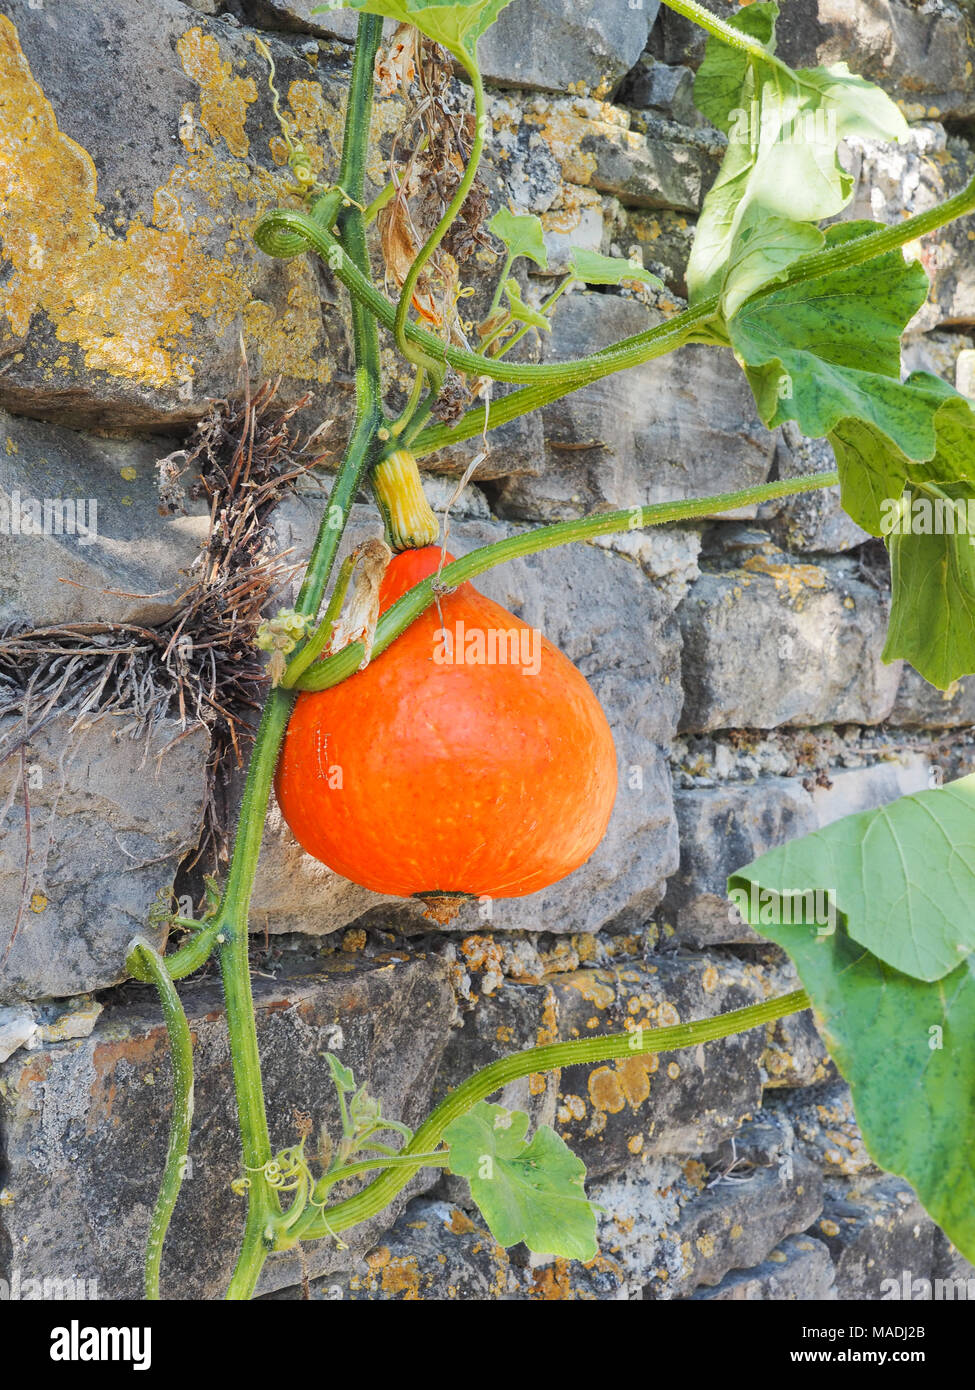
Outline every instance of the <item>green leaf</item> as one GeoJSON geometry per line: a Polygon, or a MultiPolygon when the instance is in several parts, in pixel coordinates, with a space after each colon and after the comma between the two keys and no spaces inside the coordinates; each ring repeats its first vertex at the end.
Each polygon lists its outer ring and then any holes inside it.
{"type": "Polygon", "coordinates": [[[877,536],[890,534],[894,517],[892,504],[897,502],[909,482],[920,485],[930,481],[940,483],[975,478],[975,418],[969,401],[938,377],[926,372],[915,372],[903,383],[918,409],[928,412],[934,437],[934,453],[924,458],[913,458],[902,451],[886,433],[868,421],[851,418],[840,421],[829,436],[837,460],[843,508],[860,526],[877,536]]]}
{"type": "Polygon", "coordinates": [[[906,522],[913,528],[904,534],[896,532],[887,537],[891,563],[892,608],[883,659],[888,662],[905,657],[928,682],[943,690],[961,676],[975,673],[975,483],[969,482],[917,488],[905,494],[906,522]],[[919,528],[931,524],[934,528],[929,535],[919,528]]]}
{"type": "Polygon", "coordinates": [[[663,282],[637,262],[617,257],[607,257],[583,248],[572,247],[569,271],[577,279],[589,284],[617,285],[627,280],[636,280],[657,287],[662,287],[663,282]]]}
{"type": "Polygon", "coordinates": [[[975,775],[941,788],[900,799],[880,810],[850,817],[762,856],[729,878],[729,895],[754,930],[787,950],[814,1005],[820,1030],[837,1065],[851,1087],[856,1115],[868,1150],[880,1166],[909,1180],[930,1215],[969,1260],[975,1253],[975,955],[975,775]],[[827,893],[839,910],[830,930],[815,890],[827,893]]]}
{"type": "MultiPolygon", "coordinates": [[[[912,459],[931,459],[936,445],[930,398],[899,381],[900,337],[904,327],[926,298],[929,281],[918,262],[907,263],[899,249],[871,261],[868,275],[857,265],[769,292],[746,302],[727,324],[731,344],[748,377],[762,421],[771,428],[793,419],[806,436],[827,436],[844,418],[857,418],[877,427],[912,459]]],[[[825,237],[830,247],[874,229],[874,223],[856,222],[831,226],[825,237]]]]}
{"type": "Polygon", "coordinates": [[[356,1091],[356,1085],[352,1069],[344,1065],[334,1054],[326,1053],[325,1056],[329,1066],[333,1083],[340,1093],[349,1093],[356,1091]]]}
{"type": "MultiPolygon", "coordinates": [[[[879,1166],[908,1180],[928,1212],[967,1260],[975,1260],[975,1032],[975,973],[971,957],[935,983],[924,983],[892,969],[850,938],[841,925],[833,936],[823,937],[805,927],[753,924],[761,934],[787,950],[816,1009],[817,1025],[841,1074],[850,1084],[856,1116],[868,1151],[879,1166]]],[[[951,865],[945,846],[935,862],[924,860],[923,851],[915,851],[932,882],[951,865]]],[[[953,914],[972,917],[975,904],[970,888],[957,886],[953,914]]]]}
{"type": "Polygon", "coordinates": [[[852,940],[901,973],[926,982],[939,981],[956,970],[962,959],[975,949],[975,779],[974,774],[943,787],[902,798],[882,808],[844,818],[821,830],[768,852],[729,878],[729,892],[744,917],[760,932],[785,921],[817,922],[824,940],[834,921],[844,925],[852,940]]]}
{"type": "Polygon", "coordinates": [[[452,3],[445,3],[441,0],[344,0],[344,3],[322,6],[310,12],[316,14],[346,8],[377,15],[415,26],[428,37],[460,56],[474,61],[478,39],[494,22],[509,0],[456,0],[452,3]]]}
{"type": "Polygon", "coordinates": [[[521,295],[520,288],[516,280],[512,278],[505,282],[504,291],[508,301],[512,315],[516,320],[536,327],[545,331],[551,331],[551,323],[549,319],[524,301],[521,295]]]}
{"type": "MultiPolygon", "coordinates": [[[[753,61],[749,55],[712,36],[707,41],[704,58],[694,82],[694,100],[698,108],[714,126],[728,134],[734,121],[733,111],[739,106],[741,94],[753,61]]],[[[775,26],[779,11],[778,4],[763,0],[744,9],[728,21],[735,29],[762,44],[773,54],[775,49],[775,26]]]]}
{"type": "Polygon", "coordinates": [[[480,1101],[472,1110],[452,1122],[443,1133],[450,1150],[450,1172],[468,1179],[473,1197],[495,1239],[506,1248],[523,1241],[532,1251],[585,1261],[596,1257],[595,1213],[584,1192],[585,1166],[549,1126],[541,1126],[526,1145],[527,1114],[480,1101]]]}
{"type": "Polygon", "coordinates": [[[838,142],[852,134],[878,139],[903,139],[908,129],[901,112],[880,89],[850,73],[845,64],[793,71],[773,57],[776,4],[752,4],[730,20],[731,25],[767,47],[768,57],[744,53],[711,36],[695,84],[695,101],[708,118],[728,134],[728,148],[717,179],[703,203],[687,273],[691,303],[720,293],[722,312],[727,319],[762,286],[781,277],[793,261],[822,247],[823,235],[815,224],[842,211],[850,199],[853,181],[838,162],[838,142]]]}
{"type": "Polygon", "coordinates": [[[502,206],[488,224],[489,230],[503,242],[511,258],[525,257],[531,259],[542,269],[547,269],[548,263],[541,220],[533,215],[517,215],[502,206]]]}
{"type": "Polygon", "coordinates": [[[851,517],[872,534],[886,536],[892,571],[892,607],[884,660],[907,659],[929,683],[944,689],[959,677],[975,672],[975,411],[971,403],[938,377],[919,371],[906,380],[901,392],[921,418],[926,415],[935,442],[929,451],[926,437],[919,435],[912,453],[906,453],[885,430],[865,419],[843,418],[830,434],[840,476],[842,505],[851,517]]]}

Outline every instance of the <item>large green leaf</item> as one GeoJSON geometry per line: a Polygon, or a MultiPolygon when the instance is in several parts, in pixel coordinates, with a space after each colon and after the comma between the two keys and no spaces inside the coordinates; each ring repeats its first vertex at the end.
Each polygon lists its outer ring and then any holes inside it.
{"type": "MultiPolygon", "coordinates": [[[[971,957],[935,983],[924,983],[892,969],[851,939],[841,925],[833,936],[820,936],[810,927],[755,924],[755,929],[787,950],[813,1003],[819,1029],[840,1072],[850,1084],[856,1116],[868,1151],[881,1168],[906,1178],[928,1212],[967,1259],[975,1261],[975,973],[971,957]]],[[[954,910],[957,916],[975,916],[975,899],[970,891],[955,898],[954,910]]],[[[926,869],[932,882],[945,867],[945,854],[926,869]]]]}
{"type": "Polygon", "coordinates": [[[889,535],[895,521],[894,507],[908,484],[958,482],[975,477],[975,417],[969,401],[941,379],[925,372],[915,372],[904,383],[917,409],[929,413],[935,441],[932,455],[920,459],[904,453],[886,433],[867,420],[848,418],[840,421],[829,436],[837,460],[843,507],[854,521],[875,536],[889,535]]]}
{"type": "Polygon", "coordinates": [[[783,920],[813,921],[814,908],[824,938],[833,927],[825,898],[852,940],[901,973],[931,983],[950,975],[975,947],[975,778],[974,774],[943,787],[901,798],[886,807],[843,818],[830,826],[768,852],[729,878],[729,891],[743,915],[760,931],[783,920]]]}
{"type": "Polygon", "coordinates": [[[905,657],[926,680],[943,690],[962,675],[975,673],[975,506],[975,486],[968,482],[932,488],[924,487],[905,493],[906,519],[913,528],[910,532],[890,534],[888,542],[891,564],[892,607],[883,659],[888,662],[905,657]],[[930,522],[936,527],[954,524],[964,530],[935,529],[928,535],[917,529],[930,522]],[[958,509],[954,523],[950,520],[955,505],[958,509]]]}
{"type": "Polygon", "coordinates": [[[509,0],[454,0],[451,4],[439,0],[340,0],[340,3],[325,5],[311,11],[315,14],[346,8],[377,15],[414,26],[427,36],[455,53],[475,59],[477,40],[494,22],[509,0]]]}
{"type": "MultiPolygon", "coordinates": [[[[931,400],[899,381],[900,337],[904,327],[926,298],[929,283],[922,267],[895,250],[871,262],[869,276],[857,265],[774,290],[746,302],[727,324],[731,344],[748,377],[762,421],[771,428],[793,419],[806,436],[827,436],[844,418],[856,418],[875,425],[911,459],[930,459],[936,451],[931,400]]],[[[873,229],[875,223],[843,223],[829,229],[826,239],[830,247],[873,229]]]]}
{"type": "Polygon", "coordinates": [[[975,414],[972,403],[939,378],[926,373],[914,373],[904,385],[919,410],[927,410],[936,440],[932,456],[912,459],[883,430],[866,420],[842,419],[830,434],[840,475],[842,503],[848,514],[869,532],[887,537],[892,573],[892,609],[884,660],[905,658],[931,683],[943,689],[958,677],[975,672],[975,414]]]}
{"type": "Polygon", "coordinates": [[[585,1166],[549,1126],[539,1127],[529,1143],[524,1143],[529,1120],[527,1114],[480,1101],[472,1110],[452,1122],[443,1133],[450,1150],[450,1172],[468,1179],[473,1197],[497,1242],[506,1248],[523,1241],[532,1251],[586,1261],[596,1257],[595,1211],[584,1195],[585,1166]]]}
{"type": "Polygon", "coordinates": [[[969,1260],[975,1258],[975,955],[975,775],[938,789],[903,798],[880,810],[849,817],[761,857],[729,878],[729,895],[753,929],[789,952],[816,1011],[817,1024],[841,1073],[851,1086],[856,1116],[870,1154],[882,1168],[907,1178],[934,1219],[969,1260]],[[822,892],[840,909],[832,924],[823,921],[822,892]]]}
{"type": "Polygon", "coordinates": [[[730,19],[731,25],[763,45],[768,55],[744,53],[711,36],[695,84],[695,101],[707,117],[728,134],[729,145],[717,179],[704,201],[686,274],[692,303],[719,292],[727,319],[760,287],[781,277],[794,260],[821,247],[824,237],[815,224],[842,211],[851,197],[853,180],[838,163],[838,143],[851,134],[882,139],[902,139],[908,131],[903,115],[883,91],[850,72],[845,64],[793,71],[774,58],[776,4],[759,2],[730,19]]]}

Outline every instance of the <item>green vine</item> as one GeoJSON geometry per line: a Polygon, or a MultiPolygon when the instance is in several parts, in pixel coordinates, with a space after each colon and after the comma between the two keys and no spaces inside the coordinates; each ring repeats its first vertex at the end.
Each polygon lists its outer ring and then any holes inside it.
{"type": "MultiPolygon", "coordinates": [[[[365,652],[360,642],[323,657],[355,563],[347,560],[321,613],[350,509],[364,481],[390,450],[407,445],[419,456],[472,437],[610,375],[687,345],[734,346],[758,399],[785,348],[773,342],[766,358],[762,313],[792,312],[798,289],[812,301],[846,272],[871,263],[897,278],[892,252],[975,209],[975,182],[942,205],[885,229],[854,227],[817,251],[784,263],[773,245],[756,283],[733,314],[721,293],[710,294],[673,319],[574,361],[533,364],[503,359],[527,329],[531,311],[510,292],[502,333],[513,334],[496,352],[473,352],[444,341],[409,318],[414,289],[473,188],[485,135],[485,96],[476,58],[476,42],[501,7],[490,0],[461,0],[435,7],[420,0],[350,0],[360,12],[338,180],[324,191],[313,187],[298,144],[288,146],[309,210],[276,208],[260,220],[254,238],[265,254],[285,259],[310,251],[320,256],[350,294],[355,362],[355,417],[296,603],[293,634],[311,633],[287,665],[267,699],[249,764],[238,828],[226,883],[202,922],[170,919],[195,933],[165,959],[139,937],[131,945],[127,969],[158,989],[173,1054],[174,1098],[171,1138],[159,1198],[152,1218],[146,1266],[146,1296],[158,1299],[163,1244],[185,1166],[192,1114],[192,1039],[173,981],[191,974],[216,951],[223,983],[244,1174],[232,1185],[247,1201],[242,1243],[227,1298],[251,1298],[268,1254],[305,1240],[333,1237],[382,1212],[420,1168],[449,1166],[455,1124],[507,1083],[538,1071],[691,1047],[779,1019],[810,1004],[803,990],[705,1021],[543,1045],[495,1062],[468,1079],[440,1103],[415,1134],[381,1116],[378,1107],[335,1058],[330,1059],[344,1129],[338,1149],[316,1177],[301,1141],[274,1153],[268,1127],[248,958],[248,913],[275,766],[298,690],[323,690],[355,675],[365,652]],[[410,267],[395,305],[371,282],[366,226],[390,195],[392,184],[363,210],[374,71],[384,16],[415,23],[449,50],[472,83],[476,130],[469,160],[445,212],[410,267]],[[426,425],[447,369],[521,387],[490,406],[473,405],[455,425],[426,425]],[[400,354],[417,368],[412,393],[403,415],[391,423],[383,412],[379,327],[391,331],[400,354]],[[328,1205],[335,1184],[371,1173],[379,1174],[353,1197],[328,1205]],[[373,1137],[385,1130],[400,1135],[399,1150],[373,1137]],[[746,357],[742,321],[751,333],[746,357]]],[[[832,412],[838,441],[847,440],[853,423],[861,468],[871,446],[901,450],[904,477],[924,486],[923,468],[942,469],[940,415],[947,409],[957,438],[959,408],[930,386],[917,393],[875,365],[855,390],[874,391],[882,406],[856,409],[858,397],[846,378],[859,367],[857,343],[835,345],[818,325],[830,391],[841,380],[846,394],[832,412]],[[927,410],[914,435],[900,425],[906,414],[927,410]],[[900,414],[880,408],[892,397],[900,414]],[[900,429],[896,443],[881,428],[900,429]]],[[[690,520],[843,483],[845,501],[851,479],[848,444],[840,471],[770,482],[718,495],[622,509],[525,531],[443,566],[436,584],[458,585],[508,560],[622,531],[690,520]]],[[[713,42],[816,91],[814,75],[795,74],[735,21],[722,22],[691,0],[666,0],[672,9],[706,28],[713,42]]],[[[377,657],[436,599],[433,577],[410,589],[378,622],[371,653],[377,657]]],[[[897,283],[884,299],[909,306],[911,287],[897,283]]],[[[585,1202],[567,1166],[562,1173],[568,1200],[585,1202]]],[[[545,302],[549,310],[572,281],[571,274],[545,302]]],[[[488,348],[500,338],[492,323],[483,332],[488,348]]],[[[503,281],[518,253],[510,248],[503,262],[503,281]]],[[[814,378],[816,361],[803,366],[814,378]]]]}

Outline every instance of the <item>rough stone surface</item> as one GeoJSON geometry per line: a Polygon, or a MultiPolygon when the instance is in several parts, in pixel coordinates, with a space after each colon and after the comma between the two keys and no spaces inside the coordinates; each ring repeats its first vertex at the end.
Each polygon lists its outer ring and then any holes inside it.
{"type": "MultiPolygon", "coordinates": [[[[97,1280],[100,1299],[140,1297],[145,1235],[165,1152],[170,1089],[167,1036],[151,991],[129,987],[126,998],[110,1007],[89,1038],[14,1054],[0,1073],[0,1108],[9,1201],[0,1207],[0,1240],[8,1241],[24,1279],[57,1274],[97,1280]]],[[[452,1001],[443,966],[428,959],[350,962],[254,981],[272,1135],[280,1146],[296,1142],[297,1112],[306,1112],[336,1135],[338,1115],[324,1054],[332,1050],[381,1101],[386,1114],[415,1125],[429,1107],[431,1080],[445,1040],[452,1001]]],[[[232,1120],[233,1092],[220,992],[211,982],[183,987],[195,1051],[197,1124],[163,1269],[164,1296],[191,1299],[220,1297],[233,1266],[242,1202],[228,1188],[241,1163],[232,1120]]],[[[271,1259],[260,1287],[269,1289],[298,1282],[301,1268],[292,1254],[271,1259]]],[[[307,1246],[310,1270],[315,1276],[334,1266],[336,1251],[328,1241],[307,1246]]],[[[353,1257],[373,1243],[380,1227],[365,1225],[354,1238],[353,1257]]]]}
{"type": "MultiPolygon", "coordinates": [[[[756,419],[749,387],[728,353],[689,346],[616,377],[607,377],[543,410],[547,469],[539,478],[515,477],[499,487],[495,506],[500,514],[516,518],[571,517],[604,505],[622,507],[722,492],[760,483],[768,476],[776,441],[756,419]]],[[[660,319],[636,302],[594,293],[571,295],[556,317],[550,352],[553,357],[575,357],[651,327],[660,319]]]]}
{"type": "MultiPolygon", "coordinates": [[[[123,979],[126,945],[136,932],[146,933],[146,917],[159,890],[171,884],[180,859],[197,841],[203,802],[203,767],[210,737],[202,726],[191,726],[185,738],[177,720],[159,722],[147,738],[135,739],[127,716],[107,715],[91,722],[60,716],[47,723],[19,756],[9,756],[0,766],[0,805],[6,809],[0,846],[0,920],[3,924],[3,968],[0,974],[0,1001],[72,995],[104,987],[123,979]]],[[[2,729],[17,748],[18,730],[9,718],[2,729]]]]}
{"type": "Polygon", "coordinates": [[[740,727],[774,728],[780,725],[812,725],[834,722],[878,723],[889,715],[896,695],[901,663],[883,664],[881,658],[889,605],[888,597],[855,577],[852,568],[839,561],[795,564],[772,548],[772,554],[757,554],[735,569],[702,573],[681,606],[685,692],[682,727],[690,731],[740,727]],[[760,680],[755,680],[755,658],[759,650],[764,654],[760,680]]]}
{"type": "Polygon", "coordinates": [[[89,621],[114,621],[146,625],[169,619],[209,527],[205,505],[190,502],[187,515],[160,517],[155,462],[171,449],[161,440],[125,440],[94,437],[0,412],[0,513],[9,523],[0,529],[0,625],[48,626],[89,621]]]}
{"type": "Polygon", "coordinates": [[[487,79],[502,85],[560,90],[576,83],[602,97],[613,91],[639,57],[660,7],[659,0],[645,0],[641,7],[610,6],[599,9],[582,9],[571,0],[512,0],[478,46],[482,71],[487,79]]]}
{"type": "Polygon", "coordinates": [[[630,73],[619,94],[620,101],[629,106],[651,109],[678,122],[692,127],[703,123],[704,119],[693,102],[694,71],[682,65],[669,66],[646,55],[630,73]]]}
{"type": "Polygon", "coordinates": [[[932,1267],[934,1228],[910,1187],[897,1177],[857,1179],[853,1184],[830,1182],[826,1185],[822,1215],[810,1232],[827,1245],[835,1268],[837,1296],[842,1300],[875,1300],[903,1296],[905,1270],[908,1274],[907,1287],[913,1291],[913,1281],[932,1267]]]}
{"type": "Polygon", "coordinates": [[[873,809],[931,786],[930,762],[923,754],[906,752],[887,760],[854,768],[832,768],[819,779],[771,776],[745,780],[730,779],[713,786],[676,789],[674,796],[681,847],[681,867],[668,883],[668,891],[657,916],[673,928],[681,941],[693,946],[760,940],[726,897],[726,883],[731,874],[775,846],[822,828],[845,816],[873,809]]]}
{"type": "MultiPolygon", "coordinates": [[[[283,395],[317,394],[319,412],[343,408],[346,336],[341,314],[322,315],[318,277],[307,258],[274,262],[257,251],[249,236],[258,215],[281,200],[289,177],[266,82],[267,70],[244,29],[219,18],[209,19],[172,0],[154,0],[152,26],[145,26],[143,0],[108,0],[94,15],[85,0],[61,0],[56,6],[32,7],[28,0],[13,0],[5,7],[0,50],[11,98],[8,108],[10,156],[22,172],[19,197],[8,209],[3,238],[10,267],[0,301],[0,403],[17,412],[85,425],[173,425],[200,415],[208,395],[220,397],[238,386],[242,335],[252,370],[270,377],[283,372],[283,395]],[[16,113],[29,103],[38,113],[26,134],[16,113]]],[[[345,60],[317,54],[314,68],[295,45],[271,39],[279,81],[318,170],[335,168],[345,60]]]]}
{"type": "MultiPolygon", "coordinates": [[[[596,1177],[653,1156],[694,1153],[713,1148],[736,1131],[743,1117],[761,1104],[764,1029],[718,1041],[701,1051],[641,1055],[636,1032],[632,1058],[563,1069],[558,1078],[541,1076],[509,1086],[502,1103],[530,1109],[538,1123],[551,1123],[596,1177]]],[[[702,958],[663,957],[656,963],[583,968],[530,985],[508,980],[498,992],[479,999],[445,1053],[441,1078],[445,1089],[457,1084],[472,1070],[512,1051],[544,1043],[644,1027],[643,1039],[655,1028],[740,1008],[765,998],[772,990],[768,973],[719,954],[702,958]]]]}
{"type": "MultiPolygon", "coordinates": [[[[975,176],[975,157],[966,145],[946,137],[941,125],[914,126],[904,146],[881,145],[866,141],[853,144],[858,181],[853,201],[844,212],[844,218],[869,218],[886,223],[898,223],[909,213],[922,212],[958,192],[975,176]]],[[[922,238],[918,253],[931,282],[930,296],[908,327],[913,335],[943,326],[970,327],[975,319],[975,271],[966,218],[922,238]]]]}
{"type": "Polygon", "coordinates": [[[762,1263],[747,1271],[732,1271],[714,1288],[702,1287],[689,1297],[696,1301],[835,1301],[838,1297],[829,1249],[821,1242],[804,1235],[785,1238],[762,1263]]]}
{"type": "MultiPolygon", "coordinates": [[[[759,508],[759,517],[769,517],[771,534],[784,549],[795,554],[844,552],[862,544],[869,539],[869,535],[842,510],[839,486],[804,494],[759,508]]],[[[801,435],[791,421],[782,427],[782,446],[777,455],[779,477],[791,477],[834,470],[836,466],[832,448],[826,439],[808,439],[801,435]]]]}
{"type": "Polygon", "coordinates": [[[763,778],[753,785],[732,782],[720,787],[677,790],[674,798],[679,830],[682,861],[677,873],[669,880],[667,895],[660,909],[661,920],[672,924],[680,939],[693,946],[760,939],[728,900],[725,890],[729,874],[778,844],[817,829],[817,821],[810,794],[793,778],[763,778]]]}
{"type": "Polygon", "coordinates": [[[783,1238],[805,1230],[822,1210],[822,1182],[816,1166],[797,1151],[789,1124],[765,1117],[742,1127],[733,1149],[714,1156],[714,1165],[689,1159],[682,1165],[671,1159],[657,1159],[591,1186],[591,1196],[607,1209],[600,1223],[600,1249],[622,1265],[628,1291],[641,1290],[644,1299],[674,1299],[702,1285],[716,1286],[731,1269],[750,1268],[763,1262],[783,1238]]]}
{"type": "Polygon", "coordinates": [[[843,1177],[857,1179],[878,1171],[866,1150],[856,1124],[849,1090],[841,1080],[834,1079],[804,1089],[778,1092],[766,1099],[766,1113],[787,1116],[793,1127],[798,1145],[803,1153],[821,1169],[828,1178],[843,1177]]]}
{"type": "Polygon", "coordinates": [[[905,662],[895,703],[889,717],[891,725],[932,729],[957,728],[975,724],[975,678],[966,677],[954,682],[944,691],[932,686],[905,662]]]}

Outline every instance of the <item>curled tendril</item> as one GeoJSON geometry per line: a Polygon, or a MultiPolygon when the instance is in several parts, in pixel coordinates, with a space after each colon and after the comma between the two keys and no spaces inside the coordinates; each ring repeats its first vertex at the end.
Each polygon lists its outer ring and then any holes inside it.
{"type": "Polygon", "coordinates": [[[310,154],[297,135],[291,122],[282,110],[279,92],[275,84],[276,68],[270,48],[262,38],[255,36],[253,40],[256,49],[268,64],[269,72],[267,80],[272,99],[272,110],[279,127],[288,152],[288,164],[294,174],[295,182],[286,186],[286,191],[306,200],[321,187],[312,166],[310,154]]]}

